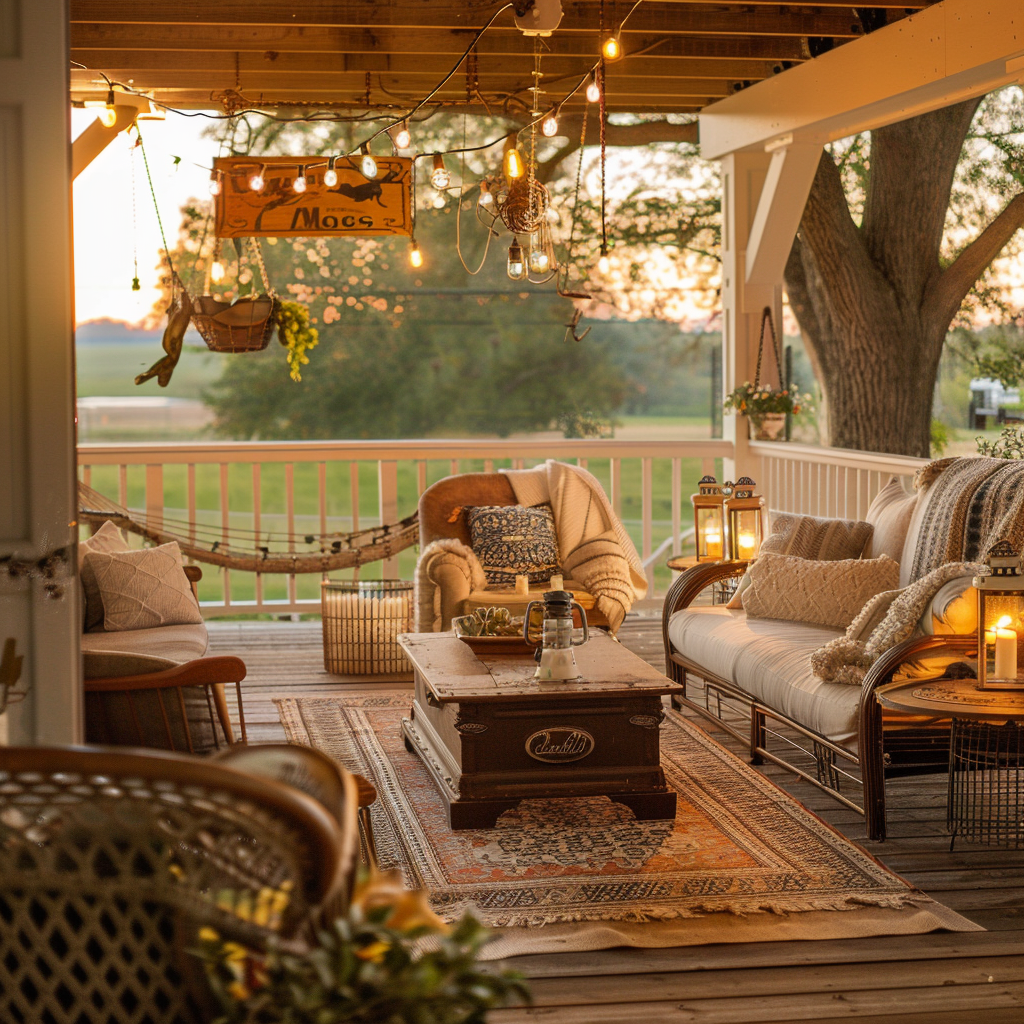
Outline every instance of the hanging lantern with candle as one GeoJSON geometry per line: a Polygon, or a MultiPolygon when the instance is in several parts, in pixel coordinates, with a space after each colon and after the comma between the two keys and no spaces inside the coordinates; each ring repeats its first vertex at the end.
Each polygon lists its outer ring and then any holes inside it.
{"type": "Polygon", "coordinates": [[[695,520],[695,548],[698,562],[718,561],[724,558],[725,550],[725,528],[724,507],[725,497],[721,487],[714,476],[706,475],[698,481],[698,492],[691,497],[695,520]]]}
{"type": "Polygon", "coordinates": [[[1019,669],[1024,666],[1020,653],[1020,641],[1024,636],[1024,579],[1020,572],[1020,558],[1008,541],[1001,540],[992,547],[987,560],[990,570],[988,574],[974,577],[973,584],[978,594],[978,689],[1024,689],[1024,682],[1019,669]]]}
{"type": "Polygon", "coordinates": [[[728,559],[750,561],[757,557],[763,537],[763,514],[764,498],[754,494],[755,483],[750,477],[741,477],[732,487],[732,493],[724,502],[728,539],[728,559]]]}

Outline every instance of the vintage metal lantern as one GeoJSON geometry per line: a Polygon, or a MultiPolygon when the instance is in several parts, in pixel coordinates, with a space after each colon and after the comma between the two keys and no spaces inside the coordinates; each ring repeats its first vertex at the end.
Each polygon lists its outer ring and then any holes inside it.
{"type": "Polygon", "coordinates": [[[714,476],[706,475],[699,480],[697,493],[691,496],[695,520],[695,547],[698,562],[718,561],[725,557],[725,522],[724,507],[725,497],[722,486],[718,484],[714,476]]]}
{"type": "Polygon", "coordinates": [[[1024,689],[1024,661],[1020,644],[1024,639],[1024,579],[1020,572],[1020,557],[1007,540],[1001,540],[993,546],[987,559],[991,572],[974,578],[973,583],[978,595],[978,689],[1024,689]]]}
{"type": "Polygon", "coordinates": [[[763,514],[764,498],[754,494],[755,483],[750,477],[742,477],[732,486],[732,494],[725,500],[724,505],[727,525],[728,543],[728,559],[749,561],[757,557],[763,537],[763,514]]]}

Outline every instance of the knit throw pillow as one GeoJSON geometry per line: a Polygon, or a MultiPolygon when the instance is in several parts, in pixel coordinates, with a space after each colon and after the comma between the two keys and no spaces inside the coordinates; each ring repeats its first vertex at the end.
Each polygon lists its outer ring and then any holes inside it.
{"type": "Polygon", "coordinates": [[[851,624],[871,598],[880,593],[897,589],[900,565],[887,556],[871,559],[813,560],[763,552],[749,570],[750,583],[743,596],[743,606],[749,616],[802,622],[843,629],[851,624]]]}
{"type": "Polygon", "coordinates": [[[106,521],[94,535],[78,543],[78,553],[79,575],[83,602],[83,632],[103,630],[104,612],[100,591],[92,568],[87,561],[87,555],[98,553],[113,553],[129,551],[129,547],[118,528],[110,521],[106,521]]]}
{"type": "Polygon", "coordinates": [[[554,520],[550,506],[529,507],[513,505],[467,507],[467,513],[472,549],[482,566],[489,586],[513,587],[517,575],[527,575],[531,583],[544,582],[560,570],[554,520]]]}
{"type": "Polygon", "coordinates": [[[177,543],[173,542],[152,548],[114,553],[96,553],[87,555],[85,561],[93,570],[102,597],[105,629],[110,632],[149,628],[157,626],[203,622],[199,608],[183,570],[181,554],[177,543]]]}

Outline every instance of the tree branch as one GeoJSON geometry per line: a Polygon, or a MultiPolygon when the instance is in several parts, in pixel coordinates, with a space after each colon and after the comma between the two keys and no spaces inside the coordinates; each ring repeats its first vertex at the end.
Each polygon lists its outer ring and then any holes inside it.
{"type": "Polygon", "coordinates": [[[935,278],[927,296],[926,309],[933,303],[938,309],[936,315],[946,325],[953,319],[968,292],[992,261],[1009,241],[1017,230],[1024,226],[1024,191],[1017,194],[975,240],[966,247],[948,268],[935,278]]]}

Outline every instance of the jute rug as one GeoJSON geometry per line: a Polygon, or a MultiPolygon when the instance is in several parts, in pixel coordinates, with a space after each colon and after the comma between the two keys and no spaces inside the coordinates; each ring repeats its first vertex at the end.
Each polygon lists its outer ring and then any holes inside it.
{"type": "Polygon", "coordinates": [[[489,948],[492,957],[544,951],[593,949],[619,945],[653,946],[918,933],[937,929],[980,930],[975,925],[911,887],[677,713],[669,711],[662,729],[662,766],[679,799],[676,821],[637,822],[630,810],[605,798],[526,801],[502,815],[495,829],[453,832],[448,828],[444,804],[420,759],[405,750],[399,723],[409,712],[410,694],[328,698],[280,698],[276,702],[290,742],[313,746],[373,781],[380,796],[373,809],[374,831],[382,868],[400,867],[409,885],[429,889],[434,910],[451,921],[470,911],[487,926],[504,930],[489,948]]]}

